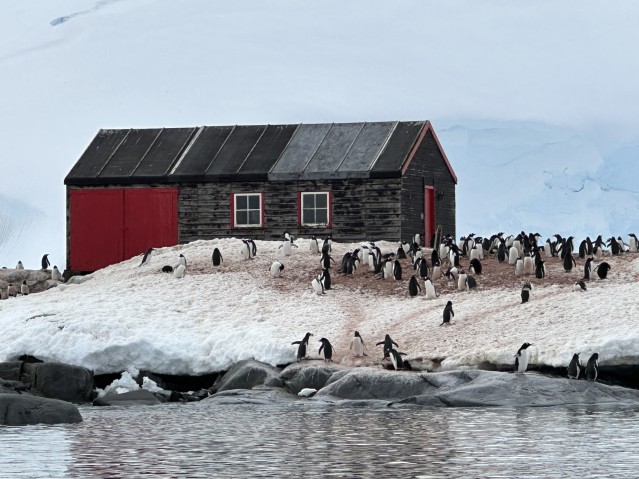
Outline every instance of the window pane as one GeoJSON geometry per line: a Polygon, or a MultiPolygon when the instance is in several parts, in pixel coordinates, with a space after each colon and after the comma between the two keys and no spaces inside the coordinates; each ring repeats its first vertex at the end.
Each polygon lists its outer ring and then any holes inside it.
{"type": "Polygon", "coordinates": [[[236,195],[236,207],[238,210],[247,208],[247,197],[244,195],[236,195]]]}
{"type": "Polygon", "coordinates": [[[327,206],[327,199],[328,195],[323,193],[318,193],[320,194],[315,195],[315,200],[317,209],[318,208],[326,208],[327,206]]]}
{"type": "Polygon", "coordinates": [[[249,208],[252,209],[259,209],[260,207],[260,197],[257,195],[252,195],[248,197],[249,199],[249,208]]]}
{"type": "Polygon", "coordinates": [[[247,213],[244,209],[244,211],[237,210],[239,211],[236,211],[236,223],[239,225],[245,225],[247,224],[247,220],[248,218],[247,213]]]}
{"type": "Polygon", "coordinates": [[[319,224],[328,224],[327,211],[326,209],[319,209],[317,210],[316,211],[316,223],[319,224]]]}
{"type": "Polygon", "coordinates": [[[258,210],[250,210],[249,213],[249,224],[251,225],[255,225],[259,226],[260,224],[260,211],[258,210]]]}
{"type": "Polygon", "coordinates": [[[302,195],[303,199],[303,208],[313,208],[315,203],[314,200],[314,195],[310,194],[304,194],[302,195]]]}
{"type": "Polygon", "coordinates": [[[315,210],[311,209],[305,209],[307,208],[303,209],[302,222],[304,224],[314,224],[315,222],[315,210]]]}

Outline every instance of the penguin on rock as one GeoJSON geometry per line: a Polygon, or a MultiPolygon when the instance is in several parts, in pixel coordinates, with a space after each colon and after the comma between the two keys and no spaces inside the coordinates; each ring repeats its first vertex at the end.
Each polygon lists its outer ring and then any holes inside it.
{"type": "Polygon", "coordinates": [[[297,362],[301,361],[301,360],[306,358],[306,352],[310,337],[314,335],[308,331],[301,341],[295,341],[290,344],[293,345],[298,345],[297,356],[297,362]]]}
{"type": "Polygon", "coordinates": [[[572,358],[567,369],[567,377],[570,379],[578,379],[581,371],[581,367],[579,361],[579,353],[575,353],[572,358]]]}
{"type": "Polygon", "coordinates": [[[355,331],[353,339],[351,341],[349,349],[352,351],[354,356],[359,357],[363,356],[367,356],[364,341],[359,332],[355,331]]]}
{"type": "Polygon", "coordinates": [[[515,373],[519,374],[523,374],[527,370],[529,358],[529,353],[528,349],[532,344],[525,342],[518,350],[515,356],[515,373]]]}

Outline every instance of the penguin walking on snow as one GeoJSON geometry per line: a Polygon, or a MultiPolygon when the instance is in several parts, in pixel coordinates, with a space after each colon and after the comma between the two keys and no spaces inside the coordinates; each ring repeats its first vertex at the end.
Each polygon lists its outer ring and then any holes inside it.
{"type": "Polygon", "coordinates": [[[273,278],[277,278],[280,277],[282,272],[284,268],[284,265],[278,261],[274,261],[276,262],[273,262],[270,268],[270,273],[273,278]]]}
{"type": "Polygon", "coordinates": [[[443,314],[443,322],[439,325],[449,325],[451,320],[454,316],[453,305],[452,301],[448,301],[444,309],[443,314]]]}
{"type": "Polygon", "coordinates": [[[601,262],[595,269],[595,271],[600,279],[606,279],[608,273],[611,268],[610,264],[606,262],[601,262]]]}
{"type": "Polygon", "coordinates": [[[56,265],[54,265],[51,274],[51,279],[55,281],[63,281],[63,279],[62,275],[56,265]]]}
{"type": "Polygon", "coordinates": [[[146,265],[144,264],[149,264],[151,259],[152,253],[154,252],[154,248],[149,248],[144,255],[141,262],[139,266],[146,265]]]}
{"type": "Polygon", "coordinates": [[[402,356],[406,356],[406,353],[400,352],[393,348],[389,349],[389,357],[395,370],[401,370],[405,369],[407,363],[403,360],[402,356]]]}
{"type": "Polygon", "coordinates": [[[574,265],[576,268],[576,262],[574,258],[570,252],[566,250],[564,258],[563,259],[563,265],[565,272],[570,272],[574,265]]]}
{"type": "Polygon", "coordinates": [[[324,351],[324,358],[325,362],[332,362],[333,347],[332,346],[328,339],[324,338],[321,338],[320,341],[322,344],[319,349],[318,354],[321,354],[323,349],[324,351]]]}
{"type": "Polygon", "coordinates": [[[579,362],[579,353],[575,353],[572,358],[567,369],[567,377],[570,379],[579,379],[580,371],[581,373],[581,368],[579,362]]]}
{"type": "Polygon", "coordinates": [[[244,260],[248,260],[252,258],[253,257],[252,252],[252,246],[249,240],[242,240],[242,244],[240,252],[244,260]]]}
{"type": "Polygon", "coordinates": [[[576,281],[573,286],[573,291],[577,291],[582,292],[587,290],[587,288],[585,282],[581,280],[577,281],[576,281]]]}
{"type": "Polygon", "coordinates": [[[436,299],[437,295],[435,287],[432,281],[428,276],[424,281],[424,286],[426,294],[426,298],[429,299],[436,299]]]}
{"type": "Polygon", "coordinates": [[[322,281],[321,275],[312,280],[311,285],[311,286],[313,290],[317,295],[321,295],[325,294],[325,290],[324,285],[322,281]]]}
{"type": "Polygon", "coordinates": [[[386,334],[384,340],[377,343],[376,342],[376,346],[381,345],[383,345],[384,355],[382,361],[383,361],[388,358],[389,358],[389,352],[393,347],[393,345],[397,347],[399,347],[397,343],[391,339],[390,335],[386,334]]]}
{"type": "Polygon", "coordinates": [[[395,260],[393,264],[393,268],[392,272],[394,280],[401,280],[402,278],[402,269],[399,260],[395,260]]]}
{"type": "Polygon", "coordinates": [[[215,248],[212,254],[212,263],[214,267],[221,266],[219,265],[223,262],[223,258],[221,253],[219,249],[215,248]]]}
{"type": "Polygon", "coordinates": [[[421,288],[418,283],[416,277],[413,275],[409,281],[408,286],[408,290],[409,294],[411,297],[416,296],[420,291],[421,293],[421,288]]]}
{"type": "Polygon", "coordinates": [[[529,358],[529,353],[528,348],[533,345],[526,342],[520,347],[515,356],[515,373],[521,374],[525,373],[527,369],[529,358]]]}
{"type": "Polygon", "coordinates": [[[363,356],[367,356],[365,349],[365,345],[363,339],[358,331],[355,331],[354,336],[350,344],[349,348],[353,353],[354,356],[359,357],[363,356]]]}
{"type": "Polygon", "coordinates": [[[183,265],[185,268],[185,270],[187,266],[187,262],[186,259],[183,254],[180,254],[178,258],[178,266],[181,265],[183,265]]]}
{"type": "Polygon", "coordinates": [[[299,345],[297,352],[297,362],[301,361],[301,360],[306,358],[306,352],[310,337],[314,335],[308,331],[304,337],[301,341],[295,341],[290,344],[295,346],[295,344],[299,345]]]}
{"type": "Polygon", "coordinates": [[[311,254],[319,254],[320,250],[318,242],[316,236],[311,236],[310,242],[310,246],[309,246],[311,254]]]}
{"type": "Polygon", "coordinates": [[[24,296],[28,295],[30,291],[28,286],[26,280],[24,280],[21,286],[21,288],[20,290],[22,295],[24,296]]]}
{"type": "Polygon", "coordinates": [[[46,254],[42,257],[41,262],[41,269],[43,270],[47,270],[50,265],[49,259],[48,258],[49,254],[46,254]]]}
{"type": "Polygon", "coordinates": [[[592,257],[588,257],[584,265],[584,275],[583,279],[586,280],[590,280],[590,276],[592,271],[592,263],[593,259],[592,257]]]}
{"type": "Polygon", "coordinates": [[[178,264],[176,268],[174,269],[173,276],[176,278],[180,279],[184,278],[184,277],[186,273],[186,266],[183,264],[178,264]]]}
{"type": "Polygon", "coordinates": [[[523,285],[521,292],[522,304],[528,302],[532,288],[532,284],[529,282],[525,282],[523,285]]]}
{"type": "Polygon", "coordinates": [[[586,366],[585,374],[587,380],[595,382],[597,381],[598,373],[598,360],[599,356],[598,353],[594,353],[589,359],[586,366]]]}

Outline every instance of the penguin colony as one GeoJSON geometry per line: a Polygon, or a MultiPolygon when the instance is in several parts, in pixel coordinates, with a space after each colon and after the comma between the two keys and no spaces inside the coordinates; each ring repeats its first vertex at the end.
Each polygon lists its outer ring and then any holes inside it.
{"type": "MultiPolygon", "coordinates": [[[[418,233],[409,241],[401,241],[396,251],[384,252],[372,241],[344,254],[338,263],[332,255],[332,239],[330,235],[322,239],[312,236],[309,243],[311,255],[319,255],[319,271],[309,284],[312,291],[321,297],[331,290],[331,270],[342,276],[354,275],[359,267],[381,280],[394,281],[406,281],[406,269],[411,270],[406,289],[408,297],[423,296],[427,299],[439,298],[438,283],[453,283],[453,289],[467,293],[478,286],[477,277],[482,277],[484,257],[492,256],[500,263],[507,263],[513,267],[513,276],[525,278],[521,290],[521,304],[531,301],[533,286],[529,278],[533,277],[540,281],[546,278],[546,262],[558,258],[566,274],[576,270],[583,271],[583,276],[573,282],[573,290],[587,293],[587,282],[593,280],[605,280],[613,267],[603,257],[639,252],[639,241],[635,234],[630,234],[627,244],[621,237],[604,239],[600,234],[594,241],[587,237],[577,247],[577,258],[584,261],[582,268],[576,263],[574,238],[555,234],[543,243],[539,234],[521,232],[517,235],[505,236],[503,232],[484,238],[471,234],[456,241],[447,234],[429,254],[421,246],[421,237],[418,233]],[[461,264],[468,260],[468,274],[461,264]],[[408,260],[410,264],[403,267],[400,260],[408,260]]],[[[584,368],[579,363],[579,353],[575,353],[568,369],[568,376],[577,379],[582,376],[595,381],[598,375],[598,353],[593,354],[584,368]]],[[[398,351],[399,346],[386,335],[386,339],[376,345],[384,345],[382,361],[391,360],[394,369],[409,368],[409,363],[401,357],[407,354],[398,351]]],[[[187,271],[187,259],[180,253],[176,265],[165,265],[160,270],[180,279],[185,278],[187,271]]],[[[515,371],[521,373],[527,369],[530,343],[524,343],[515,356],[515,371]]],[[[284,261],[295,252],[298,248],[292,235],[286,231],[279,247],[284,261]]],[[[255,258],[258,249],[253,239],[243,239],[238,255],[245,261],[255,258]]],[[[364,340],[356,330],[349,348],[354,357],[367,356],[364,340]]],[[[29,294],[29,287],[25,281],[19,287],[11,284],[0,298],[29,294]]],[[[331,361],[334,349],[327,338],[321,338],[318,354],[324,353],[325,361],[331,361]]],[[[277,260],[273,262],[269,270],[271,277],[280,278],[284,275],[285,262],[277,260]]],[[[452,301],[448,301],[443,313],[443,325],[451,325],[453,316],[452,301]]],[[[223,263],[222,253],[215,247],[211,257],[213,267],[218,269],[223,263]]],[[[305,358],[309,339],[307,334],[303,342],[299,342],[298,361],[305,358]]],[[[150,265],[155,248],[149,248],[142,258],[139,267],[150,265]]],[[[50,265],[47,253],[41,259],[42,270],[46,270],[50,265]]],[[[55,265],[52,270],[52,279],[63,280],[59,271],[55,265]]],[[[15,269],[25,269],[20,260],[15,269]]]]}

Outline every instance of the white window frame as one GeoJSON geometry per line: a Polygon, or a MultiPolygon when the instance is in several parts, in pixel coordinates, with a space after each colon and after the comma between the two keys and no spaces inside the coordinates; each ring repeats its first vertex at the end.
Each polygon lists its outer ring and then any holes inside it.
{"type": "MultiPolygon", "coordinates": [[[[233,214],[234,218],[234,228],[259,228],[263,227],[264,223],[263,210],[263,195],[261,192],[255,193],[245,193],[239,192],[237,193],[233,193],[233,201],[234,209],[233,214]],[[253,196],[258,197],[259,203],[258,209],[259,213],[259,224],[242,224],[238,223],[238,197],[247,197],[247,209],[241,211],[251,212],[249,211],[255,211],[255,209],[248,208],[249,201],[248,198],[253,196]]],[[[251,215],[247,214],[247,221],[250,216],[251,215]]]]}
{"type": "MultiPolygon", "coordinates": [[[[301,192],[300,201],[300,225],[306,227],[328,227],[331,223],[331,195],[329,191],[307,191],[301,192]],[[326,199],[326,207],[327,217],[326,223],[304,223],[304,195],[325,195],[326,199]]],[[[314,210],[316,211],[319,209],[315,206],[314,210]]]]}

